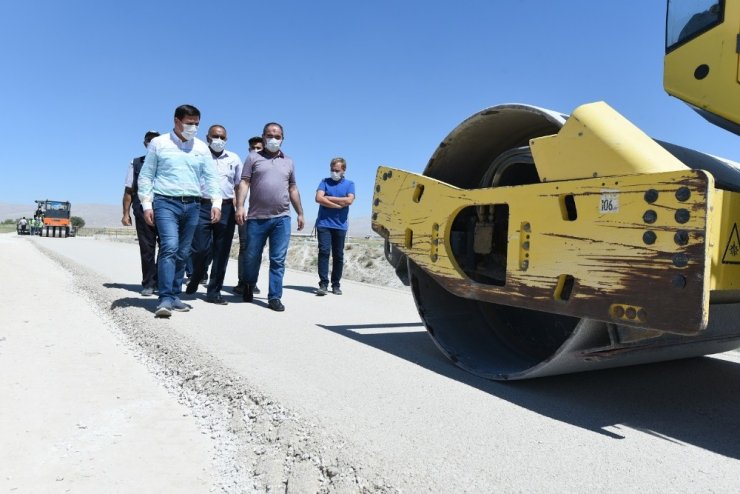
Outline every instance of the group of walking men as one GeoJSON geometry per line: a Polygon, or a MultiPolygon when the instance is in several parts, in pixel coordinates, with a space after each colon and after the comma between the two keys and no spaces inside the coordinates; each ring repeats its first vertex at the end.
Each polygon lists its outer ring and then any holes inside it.
{"type": "MultiPolygon", "coordinates": [[[[268,307],[276,312],[285,310],[282,300],[283,279],[291,229],[290,205],[297,212],[297,230],[303,230],[305,222],[293,160],[282,152],[284,133],[282,125],[273,121],[265,125],[261,136],[249,139],[249,154],[243,163],[237,154],[225,148],[228,136],[224,126],[216,124],[209,127],[205,143],[196,137],[201,116],[200,111],[192,105],[181,105],[175,110],[173,131],[162,135],[151,130],[144,135],[146,155],[133,160],[129,166],[123,197],[123,225],[132,225],[130,212],[133,208],[140,250],[142,273],[142,296],[158,293],[159,301],[155,311],[155,317],[170,317],[173,311],[187,311],[193,308],[180,299],[187,261],[192,260],[193,269],[185,290],[189,294],[195,293],[201,280],[208,277],[205,301],[226,306],[222,291],[235,228],[239,225],[239,282],[234,291],[241,294],[244,302],[253,302],[264,246],[269,243],[269,262],[268,307]],[[208,259],[212,259],[210,277],[206,275],[208,259]],[[248,195],[249,209],[243,206],[248,195]]],[[[348,209],[355,197],[354,183],[344,178],[346,160],[336,157],[330,164],[330,177],[321,181],[316,194],[319,211],[316,225],[319,244],[319,295],[327,294],[330,280],[333,294],[341,294],[344,243],[348,225],[348,209]],[[330,253],[333,258],[331,280],[328,271],[330,253]]]]}

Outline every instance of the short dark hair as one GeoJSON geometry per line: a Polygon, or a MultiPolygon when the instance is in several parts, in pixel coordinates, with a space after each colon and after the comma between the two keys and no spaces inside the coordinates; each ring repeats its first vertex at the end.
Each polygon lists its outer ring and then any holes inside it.
{"type": "Polygon", "coordinates": [[[340,157],[336,157],[331,160],[330,164],[330,168],[332,167],[336,164],[340,164],[341,167],[343,171],[346,171],[347,166],[346,161],[344,158],[340,157]]]}
{"type": "Polygon", "coordinates": [[[264,145],[264,143],[262,137],[258,136],[256,136],[249,139],[248,142],[250,148],[254,147],[254,145],[259,143],[264,145]]]}
{"type": "Polygon", "coordinates": [[[144,137],[144,141],[149,141],[154,138],[160,136],[160,133],[156,131],[151,130],[146,132],[144,137]]]}
{"type": "Polygon", "coordinates": [[[195,107],[191,105],[185,104],[186,105],[181,105],[176,108],[174,116],[175,118],[180,120],[186,116],[196,117],[200,118],[201,114],[199,110],[195,107]]]}
{"type": "Polygon", "coordinates": [[[268,127],[271,126],[278,126],[280,129],[284,139],[285,135],[285,133],[283,128],[282,125],[276,122],[268,122],[263,128],[263,136],[266,132],[268,127]]]}
{"type": "Polygon", "coordinates": [[[226,130],[224,126],[219,124],[214,124],[210,126],[208,130],[208,134],[210,134],[211,130],[215,128],[220,128],[224,130],[225,133],[226,131],[226,130]]]}

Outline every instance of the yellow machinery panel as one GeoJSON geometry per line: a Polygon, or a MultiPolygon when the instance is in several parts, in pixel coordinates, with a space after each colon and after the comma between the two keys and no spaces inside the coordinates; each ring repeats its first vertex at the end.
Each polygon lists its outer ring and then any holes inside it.
{"type": "Polygon", "coordinates": [[[740,121],[740,40],[740,2],[736,0],[715,1],[706,11],[696,12],[688,18],[681,16],[680,8],[690,8],[694,3],[669,2],[667,52],[664,61],[664,88],[670,94],[688,103],[697,109],[712,122],[735,132],[740,121]]]}
{"type": "Polygon", "coordinates": [[[719,302],[740,300],[740,194],[720,190],[716,190],[715,201],[711,213],[711,222],[709,242],[711,262],[711,300],[719,302]]]}
{"type": "Polygon", "coordinates": [[[686,170],[687,166],[659,145],[641,130],[604,102],[598,102],[582,105],[575,109],[562,128],[557,134],[530,140],[530,146],[540,178],[544,182],[548,182],[596,177],[605,177],[630,173],[653,173],[665,171],[686,170]]]}
{"type": "Polygon", "coordinates": [[[373,214],[373,228],[456,296],[685,334],[696,334],[706,326],[708,309],[707,208],[712,202],[714,189],[712,175],[692,170],[474,190],[459,189],[427,177],[383,167],[378,169],[373,214]],[[492,221],[476,227],[466,239],[454,239],[453,224],[461,211],[474,206],[494,211],[492,221]],[[478,258],[456,254],[455,241],[473,245],[478,258]]]}

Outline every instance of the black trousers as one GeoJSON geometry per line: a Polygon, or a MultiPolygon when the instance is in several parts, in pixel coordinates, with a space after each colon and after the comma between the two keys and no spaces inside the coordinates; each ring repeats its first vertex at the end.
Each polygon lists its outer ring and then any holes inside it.
{"type": "Polygon", "coordinates": [[[211,271],[207,288],[207,296],[214,296],[219,294],[223,287],[223,283],[229,258],[235,227],[235,211],[231,199],[225,199],[222,204],[220,221],[212,224],[210,220],[211,208],[211,201],[204,200],[201,206],[199,221],[193,238],[192,251],[193,272],[190,279],[200,280],[204,277],[207,267],[209,255],[212,255],[212,262],[211,271]]]}
{"type": "Polygon", "coordinates": [[[156,227],[150,226],[146,223],[143,214],[143,208],[134,206],[134,211],[135,223],[140,251],[141,266],[142,272],[142,287],[156,289],[158,285],[157,280],[156,249],[159,244],[159,237],[157,233],[156,227]]]}

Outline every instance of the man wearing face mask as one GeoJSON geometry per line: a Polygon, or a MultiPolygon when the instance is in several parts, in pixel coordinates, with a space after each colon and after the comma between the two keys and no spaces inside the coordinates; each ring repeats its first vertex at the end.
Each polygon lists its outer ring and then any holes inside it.
{"type": "Polygon", "coordinates": [[[315,200],[320,205],[316,223],[317,236],[319,247],[318,265],[319,287],[316,294],[322,296],[327,294],[329,279],[329,257],[331,252],[332,262],[331,281],[332,293],[336,295],[342,295],[340,284],[343,268],[343,253],[348,225],[348,217],[349,207],[355,199],[355,187],[353,182],[345,178],[346,168],[346,162],[344,158],[338,157],[331,160],[330,165],[330,177],[322,180],[319,185],[316,193],[315,200]]]}
{"type": "Polygon", "coordinates": [[[294,162],[280,150],[285,135],[281,124],[272,122],[265,125],[262,136],[265,148],[261,151],[250,153],[244,164],[241,181],[237,190],[236,200],[237,208],[237,223],[242,224],[246,222],[247,248],[243,300],[250,303],[253,299],[253,287],[257,280],[262,253],[266,242],[269,238],[269,256],[270,260],[268,302],[269,309],[283,312],[285,308],[281,301],[286,257],[291,232],[290,209],[291,202],[297,214],[297,229],[302,230],[304,226],[304,217],[299,193],[295,178],[294,162]],[[244,200],[251,189],[248,216],[244,208],[244,200]]]}
{"type": "Polygon", "coordinates": [[[158,261],[159,304],[155,312],[155,317],[170,317],[172,311],[186,311],[192,308],[179,299],[185,268],[185,262],[190,254],[193,235],[198,222],[201,197],[201,182],[211,198],[210,219],[212,223],[219,222],[221,215],[221,193],[212,157],[208,145],[195,137],[200,119],[200,111],[192,105],[181,105],[175,111],[173,132],[154,138],[151,142],[138,179],[139,194],[146,223],[152,226],[156,225],[160,238],[160,251],[158,261]]]}
{"type": "Polygon", "coordinates": [[[235,195],[235,187],[241,179],[242,163],[238,155],[225,149],[227,138],[226,129],[221,125],[211,125],[207,135],[207,140],[219,180],[221,194],[224,201],[221,208],[221,219],[216,223],[212,223],[210,215],[212,204],[208,191],[204,190],[201,202],[199,221],[193,238],[192,251],[193,272],[185,292],[191,294],[196,292],[207,267],[208,254],[212,253],[212,266],[207,288],[206,301],[213,304],[226,305],[226,300],[221,296],[221,291],[230,253],[235,226],[235,211],[233,202],[235,195]]]}
{"type": "MultiPolygon", "coordinates": [[[[142,287],[141,295],[146,296],[151,296],[157,288],[157,269],[155,252],[158,241],[156,227],[148,225],[144,219],[143,209],[138,196],[138,178],[146,156],[141,156],[133,160],[129,165],[122,202],[123,209],[122,224],[130,227],[132,223],[130,213],[133,205],[137,238],[140,249],[140,255],[142,274],[142,287]]],[[[149,131],[145,133],[143,145],[147,148],[152,139],[161,135],[155,131],[149,131]]]]}

